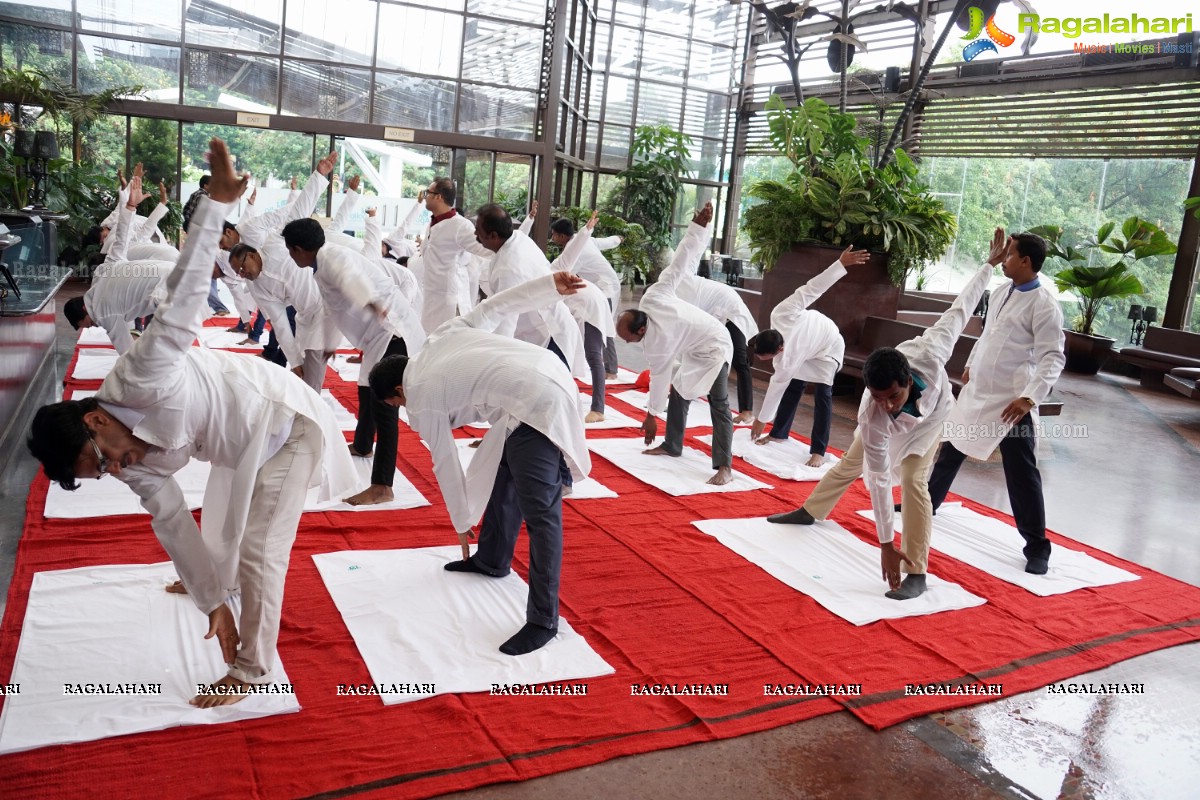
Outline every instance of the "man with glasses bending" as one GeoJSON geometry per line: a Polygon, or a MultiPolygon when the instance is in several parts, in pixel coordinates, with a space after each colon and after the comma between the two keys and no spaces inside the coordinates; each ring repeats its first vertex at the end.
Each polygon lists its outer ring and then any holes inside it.
{"type": "Polygon", "coordinates": [[[467,278],[467,267],[471,254],[489,259],[493,254],[476,241],[474,224],[455,209],[456,191],[453,181],[447,177],[439,177],[434,180],[419,199],[425,201],[427,208],[433,216],[419,255],[411,258],[407,264],[419,280],[424,296],[421,318],[422,327],[427,334],[431,333],[443,323],[457,316],[460,296],[467,278]]]}
{"type": "Polygon", "coordinates": [[[223,219],[245,183],[236,177],[223,142],[211,140],[209,198],[201,200],[192,219],[191,232],[175,268],[167,278],[167,298],[158,306],[155,322],[118,361],[94,398],[46,405],[35,414],[28,445],[50,479],[69,491],[79,488],[78,480],[112,474],[139,495],[158,539],[171,558],[189,597],[210,620],[206,638],[216,637],[230,671],[190,701],[201,708],[231,704],[247,696],[249,685],[272,683],[284,585],[291,548],[309,487],[319,486],[321,498],[337,497],[354,489],[352,464],[332,410],[297,377],[254,357],[191,346],[199,330],[223,219]],[[173,476],[194,457],[212,463],[199,529],[173,476]],[[240,590],[242,616],[236,622],[226,599],[240,590]]]}

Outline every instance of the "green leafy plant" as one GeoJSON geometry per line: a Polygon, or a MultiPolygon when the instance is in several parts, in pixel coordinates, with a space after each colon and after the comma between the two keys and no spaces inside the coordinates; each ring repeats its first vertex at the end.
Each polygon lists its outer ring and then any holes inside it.
{"type": "Polygon", "coordinates": [[[1146,290],[1131,268],[1132,264],[1145,258],[1176,253],[1176,246],[1159,226],[1132,215],[1121,224],[1119,236],[1113,234],[1118,223],[1111,221],[1102,224],[1093,236],[1075,246],[1062,243],[1063,228],[1056,226],[1041,226],[1031,230],[1048,241],[1048,256],[1058,258],[1067,264],[1052,276],[1059,290],[1075,293],[1080,305],[1080,316],[1075,320],[1074,331],[1093,336],[1093,327],[1106,299],[1142,295],[1146,290]],[[1087,266],[1093,256],[1111,263],[1099,266],[1087,266]]]}
{"type": "MultiPolygon", "coordinates": [[[[622,281],[631,285],[636,281],[645,282],[653,269],[654,264],[647,247],[649,238],[640,224],[629,222],[611,213],[601,211],[593,234],[596,239],[611,236],[620,236],[623,240],[618,247],[602,252],[618,274],[622,276],[622,281]]],[[[552,209],[552,219],[567,218],[573,222],[577,230],[585,226],[591,215],[591,211],[581,207],[560,207],[552,209]]],[[[550,242],[547,246],[547,257],[551,259],[557,258],[561,251],[556,245],[550,242]]]]}
{"type": "Polygon", "coordinates": [[[919,179],[917,165],[901,150],[896,151],[895,159],[884,168],[874,166],[869,156],[870,140],[859,134],[859,124],[853,115],[838,113],[821,99],[811,98],[795,108],[787,108],[778,96],[773,95],[766,104],[771,141],[777,150],[791,161],[794,169],[783,181],[762,180],[747,188],[747,194],[758,202],[743,213],[742,226],[750,241],[753,260],[767,271],[798,242],[809,242],[882,251],[889,254],[889,275],[894,284],[902,286],[908,272],[941,256],[955,240],[956,219],[919,179]]]}
{"type": "Polygon", "coordinates": [[[664,125],[660,126],[639,126],[635,131],[632,148],[634,164],[616,175],[621,180],[601,205],[602,209],[640,226],[644,232],[645,240],[642,245],[647,251],[647,257],[653,263],[658,251],[671,245],[671,223],[676,197],[680,194],[681,176],[688,170],[691,137],[664,125]]]}

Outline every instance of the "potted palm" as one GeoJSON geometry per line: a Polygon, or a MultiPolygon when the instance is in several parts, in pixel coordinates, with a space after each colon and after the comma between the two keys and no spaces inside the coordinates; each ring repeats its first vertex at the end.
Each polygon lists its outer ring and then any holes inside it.
{"type": "Polygon", "coordinates": [[[1159,226],[1132,215],[1121,224],[1119,235],[1114,235],[1117,225],[1113,220],[1102,224],[1095,235],[1074,247],[1062,243],[1063,228],[1056,226],[1042,226],[1031,231],[1047,239],[1049,256],[1059,259],[1067,264],[1052,276],[1059,290],[1074,294],[1079,304],[1079,314],[1066,332],[1066,369],[1085,374],[1097,374],[1112,348],[1114,339],[1094,334],[1095,321],[1108,300],[1141,295],[1146,289],[1131,268],[1133,264],[1145,258],[1176,253],[1176,247],[1159,226]],[[1087,265],[1093,257],[1106,262],[1096,266],[1087,265]]]}

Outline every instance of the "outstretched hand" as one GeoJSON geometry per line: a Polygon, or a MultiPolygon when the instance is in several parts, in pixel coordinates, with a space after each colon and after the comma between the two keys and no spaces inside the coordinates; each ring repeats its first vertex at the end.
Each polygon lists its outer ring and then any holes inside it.
{"type": "Polygon", "coordinates": [[[294,176],[290,176],[289,182],[290,190],[297,190],[298,186],[297,178],[294,176]]]}
{"type": "Polygon", "coordinates": [[[569,295],[574,294],[585,286],[585,281],[578,276],[570,272],[564,271],[554,272],[554,279],[556,287],[559,293],[563,295],[569,295]]]}
{"type": "Polygon", "coordinates": [[[346,192],[352,191],[357,192],[360,184],[360,175],[356,174],[348,179],[346,183],[346,192]]]}
{"type": "Polygon", "coordinates": [[[376,216],[377,210],[374,206],[366,209],[365,213],[367,217],[372,218],[376,216]]]}
{"type": "Polygon", "coordinates": [[[128,183],[124,176],[123,169],[118,168],[117,172],[117,176],[119,181],[120,187],[123,191],[127,187],[128,183]]]}
{"type": "Polygon", "coordinates": [[[134,178],[129,183],[129,196],[125,207],[135,211],[138,206],[147,196],[142,190],[142,176],[135,174],[134,178]]]}
{"type": "Polygon", "coordinates": [[[535,219],[538,211],[538,200],[533,200],[530,206],[528,216],[535,219]]]}
{"type": "Polygon", "coordinates": [[[257,187],[255,187],[247,201],[249,205],[254,205],[256,200],[257,194],[257,187]]]}
{"type": "Polygon", "coordinates": [[[589,231],[593,231],[598,223],[599,217],[599,210],[594,210],[585,226],[589,231]]]}
{"type": "Polygon", "coordinates": [[[1011,238],[1007,237],[1003,228],[998,226],[994,232],[989,252],[988,263],[994,266],[1003,261],[1007,252],[1011,238]]]}
{"type": "Polygon", "coordinates": [[[211,141],[208,155],[211,177],[208,187],[210,197],[214,202],[229,203],[239,198],[245,190],[249,179],[248,173],[239,177],[236,173],[231,156],[224,142],[215,136],[211,141]]]}
{"type": "Polygon", "coordinates": [[[159,193],[160,203],[163,205],[168,205],[169,199],[165,181],[160,180],[159,187],[159,193]]]}
{"type": "Polygon", "coordinates": [[[838,259],[844,267],[854,266],[864,264],[869,260],[870,256],[869,252],[865,250],[855,250],[851,243],[843,252],[838,259]]]}
{"type": "Polygon", "coordinates": [[[336,163],[338,155],[334,150],[318,162],[316,171],[324,177],[328,177],[332,171],[336,163]]]}
{"type": "Polygon", "coordinates": [[[707,227],[710,223],[713,217],[713,210],[711,200],[694,215],[692,222],[702,227],[707,227]]]}

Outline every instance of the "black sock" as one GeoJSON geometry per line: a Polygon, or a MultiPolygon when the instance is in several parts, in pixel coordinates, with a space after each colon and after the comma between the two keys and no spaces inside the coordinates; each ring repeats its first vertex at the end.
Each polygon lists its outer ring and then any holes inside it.
{"type": "Polygon", "coordinates": [[[771,515],[766,518],[768,522],[780,524],[791,524],[812,525],[815,521],[811,514],[803,507],[793,511],[771,515]]]}
{"type": "Polygon", "coordinates": [[[500,646],[499,651],[505,654],[515,656],[535,651],[551,641],[556,635],[557,629],[550,629],[528,622],[517,633],[500,646]]]}
{"type": "Polygon", "coordinates": [[[1038,575],[1045,575],[1048,571],[1048,559],[1042,558],[1029,558],[1025,570],[1026,573],[1038,575]]]}
{"type": "Polygon", "coordinates": [[[493,577],[488,573],[481,569],[475,562],[473,558],[465,560],[453,561],[445,564],[443,568],[447,571],[476,573],[493,577]]]}
{"type": "Polygon", "coordinates": [[[913,599],[924,593],[926,589],[926,576],[923,574],[910,574],[904,578],[899,589],[886,592],[885,596],[892,599],[901,600],[913,599]]]}

